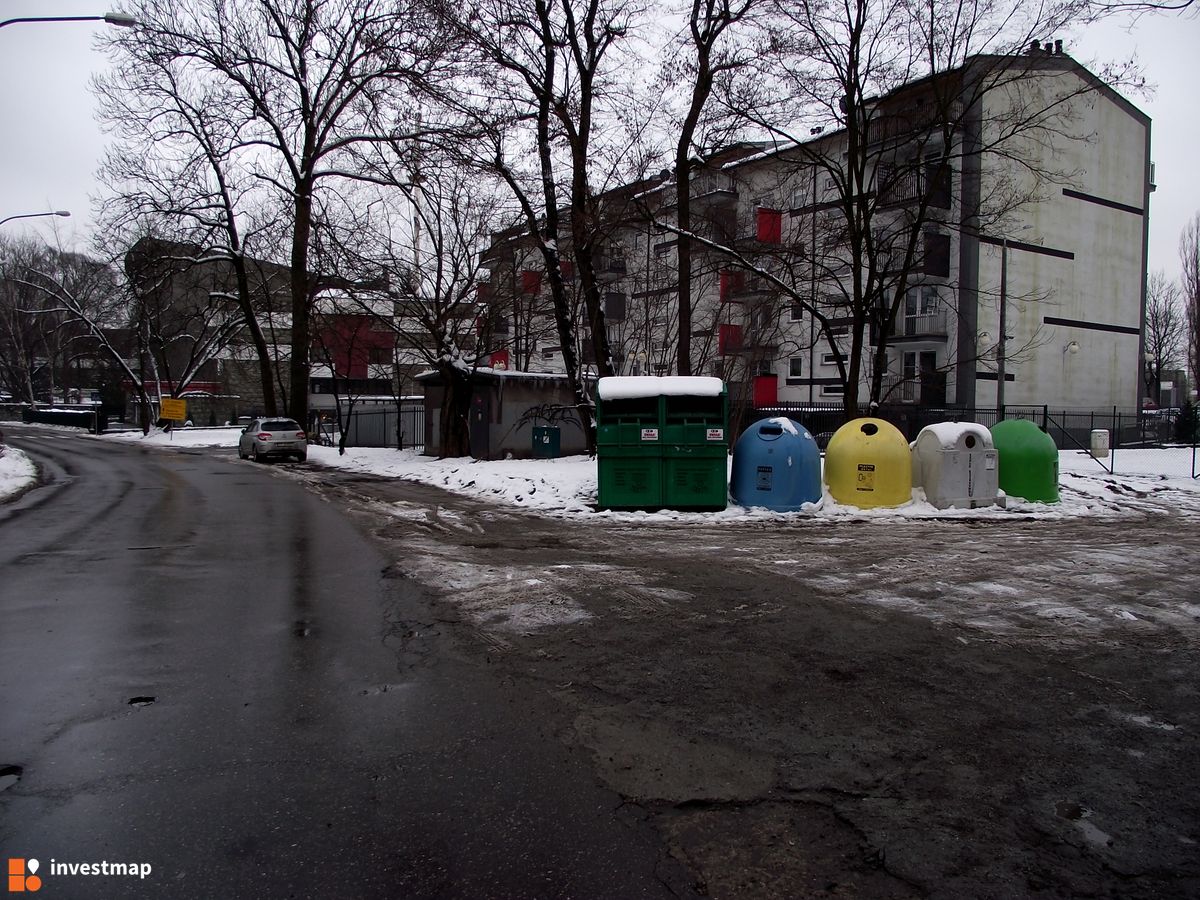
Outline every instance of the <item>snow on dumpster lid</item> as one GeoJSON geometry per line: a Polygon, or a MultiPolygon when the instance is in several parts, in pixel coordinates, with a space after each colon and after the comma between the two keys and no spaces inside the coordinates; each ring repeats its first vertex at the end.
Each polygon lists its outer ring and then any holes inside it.
{"type": "Polygon", "coordinates": [[[708,376],[613,376],[599,379],[597,383],[598,397],[603,400],[626,399],[665,396],[720,396],[724,388],[723,381],[719,378],[708,376]]]}
{"type": "Polygon", "coordinates": [[[955,449],[960,438],[966,434],[974,435],[986,448],[993,447],[991,433],[987,428],[976,423],[964,423],[944,422],[927,425],[918,436],[919,442],[921,434],[929,433],[934,436],[943,449],[955,449]]]}

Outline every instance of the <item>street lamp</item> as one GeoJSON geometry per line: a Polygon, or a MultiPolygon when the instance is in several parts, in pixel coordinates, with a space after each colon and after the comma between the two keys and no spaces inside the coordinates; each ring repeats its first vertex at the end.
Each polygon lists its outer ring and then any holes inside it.
{"type": "Polygon", "coordinates": [[[55,22],[102,21],[117,27],[133,27],[138,24],[138,20],[130,15],[118,12],[108,12],[102,15],[84,16],[22,17],[0,21],[0,28],[13,24],[22,23],[55,22]]]}
{"type": "Polygon", "coordinates": [[[0,220],[0,225],[16,219],[51,216],[70,217],[71,213],[65,210],[52,211],[24,214],[11,215],[0,220]]]}

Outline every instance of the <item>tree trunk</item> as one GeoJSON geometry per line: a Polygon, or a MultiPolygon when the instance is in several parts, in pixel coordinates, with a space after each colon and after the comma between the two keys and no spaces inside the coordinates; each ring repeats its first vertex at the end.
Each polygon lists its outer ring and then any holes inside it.
{"type": "Polygon", "coordinates": [[[438,367],[444,384],[441,407],[439,458],[471,456],[470,442],[469,419],[471,400],[471,385],[469,377],[460,369],[454,366],[438,367]]]}
{"type": "Polygon", "coordinates": [[[309,326],[309,274],[307,270],[307,260],[312,224],[312,205],[311,184],[307,182],[297,183],[295,202],[295,224],[293,233],[290,276],[292,305],[289,413],[291,417],[303,427],[308,427],[308,408],[310,339],[309,326]]]}

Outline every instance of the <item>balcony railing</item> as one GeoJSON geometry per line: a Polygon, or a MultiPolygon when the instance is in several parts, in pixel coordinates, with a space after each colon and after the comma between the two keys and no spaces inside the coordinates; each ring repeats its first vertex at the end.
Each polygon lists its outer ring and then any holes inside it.
{"type": "Polygon", "coordinates": [[[945,338],[947,334],[947,317],[944,309],[930,313],[911,315],[898,316],[891,332],[891,337],[934,337],[945,338]]]}

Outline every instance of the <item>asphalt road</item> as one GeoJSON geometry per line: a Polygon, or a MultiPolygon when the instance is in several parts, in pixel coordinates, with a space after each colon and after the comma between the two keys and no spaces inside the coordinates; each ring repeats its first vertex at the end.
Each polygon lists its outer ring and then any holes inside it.
{"type": "Polygon", "coordinates": [[[645,897],[691,895],[690,878],[666,850],[664,836],[597,781],[590,749],[558,741],[548,692],[490,667],[437,621],[421,583],[406,576],[403,547],[386,556],[341,509],[283,473],[209,452],[155,452],[33,428],[11,428],[6,437],[41,463],[48,483],[0,509],[0,763],[0,850],[5,857],[39,859],[43,897],[645,897]],[[55,864],[149,863],[150,877],[54,874],[55,864]]]}

